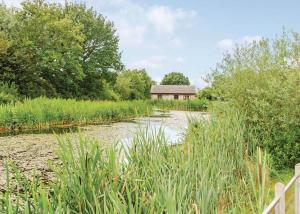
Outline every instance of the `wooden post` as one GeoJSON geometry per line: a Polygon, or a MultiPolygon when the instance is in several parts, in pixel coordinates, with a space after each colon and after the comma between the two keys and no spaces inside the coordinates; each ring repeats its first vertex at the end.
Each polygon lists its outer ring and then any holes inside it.
{"type": "Polygon", "coordinates": [[[276,182],[275,189],[275,197],[279,197],[280,199],[276,206],[275,207],[275,214],[285,214],[285,199],[284,184],[283,184],[279,182],[277,184],[276,182]]]}
{"type": "MultiPolygon", "coordinates": [[[[296,179],[295,184],[295,214],[300,214],[300,176],[296,179]]],[[[299,163],[295,165],[295,176],[296,176],[300,175],[300,163],[299,163]]]]}

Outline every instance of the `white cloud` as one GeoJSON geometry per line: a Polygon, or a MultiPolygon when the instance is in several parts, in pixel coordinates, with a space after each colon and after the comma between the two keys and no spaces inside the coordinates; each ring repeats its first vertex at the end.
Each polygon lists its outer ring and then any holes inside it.
{"type": "Polygon", "coordinates": [[[172,48],[180,48],[184,46],[182,40],[180,38],[174,37],[176,38],[171,39],[169,43],[169,46],[172,48]]]}
{"type": "Polygon", "coordinates": [[[228,51],[233,49],[235,44],[235,42],[231,39],[224,39],[222,40],[217,43],[217,47],[223,50],[228,51]]]}
{"type": "Polygon", "coordinates": [[[185,60],[185,59],[181,57],[177,57],[176,60],[175,60],[178,65],[180,65],[184,64],[185,60]]]}
{"type": "Polygon", "coordinates": [[[229,52],[231,53],[234,49],[236,45],[244,46],[248,46],[254,43],[254,42],[258,42],[263,39],[261,38],[263,37],[256,35],[258,36],[245,36],[236,40],[230,39],[224,39],[218,42],[217,43],[217,47],[222,50],[225,51],[229,52]]]}
{"type": "Polygon", "coordinates": [[[198,78],[194,79],[191,80],[191,84],[196,86],[197,88],[202,89],[211,85],[204,80],[206,76],[207,75],[200,75],[198,78]]]}
{"type": "Polygon", "coordinates": [[[154,27],[157,32],[161,34],[170,34],[174,33],[176,27],[182,25],[182,22],[185,22],[190,20],[196,16],[198,14],[194,11],[187,11],[180,9],[172,9],[166,6],[155,6],[148,11],[147,16],[148,20],[154,27]]]}
{"type": "Polygon", "coordinates": [[[145,26],[135,25],[130,25],[126,22],[124,22],[117,25],[117,32],[120,38],[120,44],[123,46],[135,46],[139,45],[144,42],[144,38],[146,30],[145,26]]]}
{"type": "Polygon", "coordinates": [[[140,60],[132,63],[129,67],[132,68],[138,68],[153,69],[157,69],[161,68],[165,65],[166,61],[166,57],[162,56],[154,56],[149,58],[140,60]]]}

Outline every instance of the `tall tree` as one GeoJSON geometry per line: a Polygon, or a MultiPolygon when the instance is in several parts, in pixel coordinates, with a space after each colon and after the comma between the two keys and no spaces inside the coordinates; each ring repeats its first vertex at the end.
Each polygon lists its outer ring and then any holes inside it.
{"type": "MultiPolygon", "coordinates": [[[[16,21],[12,24],[12,27],[6,27],[8,33],[0,36],[0,81],[11,83],[15,83],[22,95],[33,97],[44,95],[50,97],[58,96],[63,97],[78,97],[99,98],[105,85],[109,84],[113,85],[116,78],[116,70],[120,70],[122,67],[118,50],[118,38],[112,23],[105,20],[102,16],[91,9],[87,9],[84,5],[76,4],[69,4],[65,6],[57,4],[50,4],[46,3],[42,0],[33,0],[22,3],[22,9],[18,10],[13,14],[16,21]]],[[[4,21],[0,18],[0,26],[6,26],[4,21]]]]}
{"type": "Polygon", "coordinates": [[[91,9],[87,9],[85,5],[72,3],[65,6],[64,13],[72,18],[77,24],[81,26],[81,31],[84,35],[84,38],[82,46],[82,55],[80,63],[85,75],[80,84],[80,91],[83,96],[94,98],[101,96],[102,91],[107,83],[112,85],[115,83],[117,74],[116,72],[123,69],[123,66],[120,60],[121,56],[118,49],[118,45],[119,39],[116,35],[116,31],[112,22],[108,21],[101,15],[91,9]]]}
{"type": "Polygon", "coordinates": [[[147,73],[145,69],[137,70],[139,69],[135,69],[133,70],[127,70],[118,75],[115,86],[116,90],[121,96],[121,98],[126,100],[139,99],[145,99],[150,97],[150,89],[153,82],[147,73]]]}
{"type": "Polygon", "coordinates": [[[177,72],[172,72],[168,74],[164,76],[164,77],[161,82],[161,85],[190,85],[190,81],[189,81],[188,77],[186,77],[183,73],[177,72]]]}

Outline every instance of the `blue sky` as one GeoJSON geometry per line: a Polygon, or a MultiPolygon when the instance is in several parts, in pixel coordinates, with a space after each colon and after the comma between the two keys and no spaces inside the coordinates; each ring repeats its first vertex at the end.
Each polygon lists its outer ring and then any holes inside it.
{"type": "MultiPolygon", "coordinates": [[[[79,0],[93,8],[114,22],[120,38],[120,49],[122,52],[122,61],[129,68],[145,68],[153,79],[159,81],[167,73],[174,71],[182,72],[190,78],[191,82],[201,88],[205,85],[202,77],[212,69],[217,63],[221,61],[223,52],[232,50],[235,43],[242,44],[249,44],[262,38],[272,38],[281,33],[283,28],[300,32],[300,15],[299,11],[300,5],[300,0],[266,0],[201,0],[160,0],[79,0]]],[[[18,5],[21,0],[5,0],[6,3],[12,5],[18,5]]],[[[64,2],[64,0],[56,0],[59,1],[64,2]]]]}

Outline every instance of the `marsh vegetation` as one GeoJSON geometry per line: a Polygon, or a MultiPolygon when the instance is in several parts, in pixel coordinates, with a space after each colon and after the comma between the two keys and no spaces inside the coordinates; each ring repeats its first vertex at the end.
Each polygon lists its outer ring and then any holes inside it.
{"type": "MultiPolygon", "coordinates": [[[[101,139],[81,134],[70,137],[60,136],[58,140],[58,150],[55,154],[43,153],[43,157],[56,157],[48,163],[53,177],[45,180],[39,173],[27,175],[11,157],[0,155],[0,161],[6,164],[6,184],[0,194],[0,211],[7,213],[260,213],[273,196],[272,186],[277,180],[286,181],[293,166],[300,161],[300,34],[296,32],[284,32],[273,40],[265,39],[244,45],[237,45],[235,49],[225,54],[223,59],[207,77],[211,86],[200,91],[197,99],[189,101],[148,101],[150,85],[155,84],[145,69],[126,69],[122,63],[118,45],[119,40],[114,25],[100,14],[82,4],[72,3],[67,5],[49,4],[41,0],[24,2],[18,11],[0,4],[0,133],[5,134],[19,134],[23,131],[46,130],[51,128],[103,124],[130,120],[139,117],[152,115],[155,110],[208,111],[210,115],[209,120],[190,119],[180,145],[171,146],[168,137],[162,129],[137,132],[125,150],[114,144],[107,147],[101,139]]],[[[189,79],[179,72],[173,72],[164,78],[163,84],[190,84],[189,79]]],[[[20,152],[25,152],[33,148],[36,156],[38,140],[20,152]]],[[[47,141],[44,147],[51,147],[47,141]]]]}

